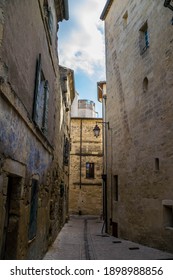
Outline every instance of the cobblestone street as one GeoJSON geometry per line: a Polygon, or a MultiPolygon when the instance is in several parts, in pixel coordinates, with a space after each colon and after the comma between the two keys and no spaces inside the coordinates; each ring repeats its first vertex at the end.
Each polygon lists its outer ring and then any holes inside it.
{"type": "Polygon", "coordinates": [[[172,254],[148,247],[132,242],[113,237],[108,235],[104,233],[102,234],[103,223],[99,217],[91,216],[71,216],[69,221],[65,225],[59,234],[57,238],[46,254],[43,260],[111,260],[150,260],[169,259],[173,259],[173,254],[172,254]]]}

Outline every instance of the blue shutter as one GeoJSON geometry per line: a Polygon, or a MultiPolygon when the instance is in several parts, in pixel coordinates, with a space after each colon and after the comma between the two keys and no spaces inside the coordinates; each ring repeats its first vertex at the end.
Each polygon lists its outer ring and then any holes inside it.
{"type": "Polygon", "coordinates": [[[149,46],[149,36],[148,31],[145,31],[145,40],[146,48],[150,47],[149,46]]]}
{"type": "Polygon", "coordinates": [[[49,93],[49,85],[47,80],[45,81],[44,90],[44,104],[43,119],[42,126],[42,130],[44,134],[47,134],[48,130],[48,109],[49,93]]]}
{"type": "Polygon", "coordinates": [[[41,55],[40,53],[37,61],[36,68],[35,85],[34,97],[33,112],[33,120],[37,125],[38,121],[38,110],[39,104],[38,95],[40,86],[41,74],[41,55]]]}

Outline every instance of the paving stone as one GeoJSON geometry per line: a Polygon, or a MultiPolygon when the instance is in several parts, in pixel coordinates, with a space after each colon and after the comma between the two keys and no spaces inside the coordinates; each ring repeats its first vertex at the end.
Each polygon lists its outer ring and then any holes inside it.
{"type": "Polygon", "coordinates": [[[102,232],[103,223],[101,222],[99,217],[93,216],[71,216],[69,222],[65,224],[65,225],[59,234],[57,238],[46,254],[43,260],[84,260],[88,259],[93,260],[93,259],[100,260],[150,260],[169,259],[173,259],[173,254],[138,244],[127,240],[119,239],[102,232]]]}

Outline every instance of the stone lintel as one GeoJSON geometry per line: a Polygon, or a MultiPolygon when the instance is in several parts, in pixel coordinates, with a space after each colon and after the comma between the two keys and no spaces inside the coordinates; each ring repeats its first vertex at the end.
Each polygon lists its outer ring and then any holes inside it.
{"type": "Polygon", "coordinates": [[[17,161],[12,160],[10,159],[6,159],[2,169],[3,169],[3,171],[7,172],[7,173],[15,175],[20,177],[25,178],[26,168],[27,167],[23,164],[17,161]]]}
{"type": "Polygon", "coordinates": [[[173,206],[173,200],[162,200],[162,205],[167,206],[173,206]]]}
{"type": "Polygon", "coordinates": [[[102,183],[92,183],[94,184],[90,183],[80,183],[76,182],[72,184],[77,185],[90,186],[102,186],[102,183]]]}

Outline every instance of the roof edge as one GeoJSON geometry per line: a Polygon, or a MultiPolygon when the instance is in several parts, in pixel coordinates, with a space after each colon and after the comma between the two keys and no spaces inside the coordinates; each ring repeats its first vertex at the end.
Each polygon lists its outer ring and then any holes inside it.
{"type": "Polygon", "coordinates": [[[64,0],[64,18],[65,20],[69,20],[69,9],[68,0],[64,0]]]}
{"type": "Polygon", "coordinates": [[[55,2],[55,7],[57,15],[57,20],[58,22],[62,22],[64,20],[69,20],[69,11],[68,0],[54,0],[55,2]]]}
{"type": "Polygon", "coordinates": [[[107,1],[104,8],[100,17],[101,20],[105,20],[106,17],[113,2],[113,0],[107,0],[107,1]]]}

